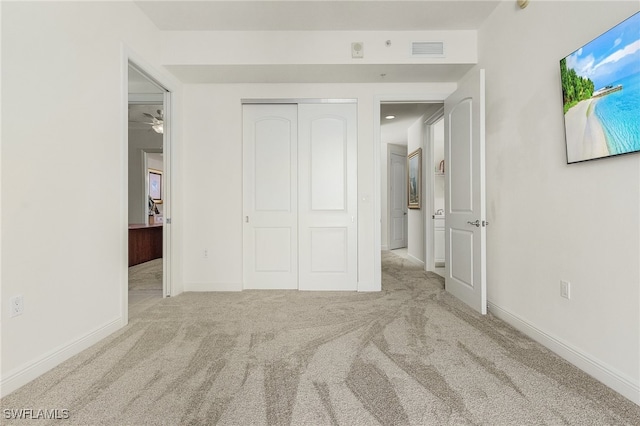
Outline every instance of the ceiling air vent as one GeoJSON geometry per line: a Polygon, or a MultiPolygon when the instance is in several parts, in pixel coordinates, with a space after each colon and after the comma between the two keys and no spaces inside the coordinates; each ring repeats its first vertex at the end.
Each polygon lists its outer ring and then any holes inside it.
{"type": "Polygon", "coordinates": [[[411,55],[415,57],[444,57],[444,42],[412,42],[411,47],[411,55]]]}

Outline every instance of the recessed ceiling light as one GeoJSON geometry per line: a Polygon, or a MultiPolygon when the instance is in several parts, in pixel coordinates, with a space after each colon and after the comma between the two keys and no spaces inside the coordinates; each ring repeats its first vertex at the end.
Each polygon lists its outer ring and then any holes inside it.
{"type": "Polygon", "coordinates": [[[384,119],[391,120],[395,118],[397,117],[394,115],[388,115],[384,117],[386,118],[384,119]]]}

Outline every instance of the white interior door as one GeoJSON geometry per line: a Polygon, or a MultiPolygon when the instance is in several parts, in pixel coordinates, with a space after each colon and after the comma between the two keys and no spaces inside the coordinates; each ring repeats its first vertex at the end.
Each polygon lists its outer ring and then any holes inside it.
{"type": "Polygon", "coordinates": [[[299,127],[299,289],[304,290],[357,290],[357,115],[356,104],[300,104],[298,109],[299,127]]]}
{"type": "Polygon", "coordinates": [[[485,146],[485,89],[483,69],[474,69],[465,76],[454,93],[445,100],[445,162],[446,166],[445,199],[446,222],[445,227],[445,265],[446,269],[445,284],[446,290],[481,313],[486,315],[486,229],[484,152],[485,146]]]}
{"type": "Polygon", "coordinates": [[[389,248],[390,250],[407,247],[408,232],[407,207],[407,187],[406,156],[391,152],[390,155],[389,176],[390,190],[390,195],[389,199],[390,211],[389,248]]]}
{"type": "Polygon", "coordinates": [[[298,285],[297,184],[297,135],[298,131],[297,106],[289,104],[281,105],[243,105],[243,194],[244,215],[243,248],[244,289],[297,289],[298,285]]]}

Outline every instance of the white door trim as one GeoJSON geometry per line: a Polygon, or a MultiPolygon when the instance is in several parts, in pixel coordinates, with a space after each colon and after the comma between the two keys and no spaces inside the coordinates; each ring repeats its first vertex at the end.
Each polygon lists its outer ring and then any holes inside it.
{"type": "Polygon", "coordinates": [[[168,90],[164,93],[163,134],[163,175],[164,183],[163,194],[164,198],[163,203],[163,279],[163,297],[170,297],[173,293],[172,282],[173,284],[172,276],[173,254],[172,250],[173,232],[172,220],[173,194],[174,183],[173,178],[173,144],[174,102],[174,97],[172,92],[168,90]]]}
{"type": "Polygon", "coordinates": [[[435,237],[434,226],[435,220],[433,216],[435,212],[435,202],[434,198],[435,194],[435,187],[434,137],[434,125],[444,118],[444,104],[441,108],[425,120],[425,142],[424,147],[425,157],[426,173],[423,172],[425,189],[425,243],[425,271],[435,271],[435,247],[434,243],[435,237]]]}
{"type": "Polygon", "coordinates": [[[433,217],[434,213],[434,187],[435,183],[434,168],[434,130],[432,125],[425,122],[425,138],[424,147],[425,165],[426,169],[423,173],[425,192],[425,199],[423,204],[425,209],[425,258],[424,267],[425,271],[433,271],[435,266],[434,255],[434,221],[433,217]]]}

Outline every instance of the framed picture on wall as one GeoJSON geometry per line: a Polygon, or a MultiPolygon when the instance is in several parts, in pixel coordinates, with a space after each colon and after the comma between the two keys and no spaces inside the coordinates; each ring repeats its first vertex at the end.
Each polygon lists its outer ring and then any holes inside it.
{"type": "Polygon", "coordinates": [[[162,178],[163,172],[158,170],[152,169],[148,169],[149,193],[149,195],[153,201],[157,204],[162,204],[162,178]]]}
{"type": "Polygon", "coordinates": [[[408,164],[407,168],[408,172],[407,176],[408,180],[407,184],[408,192],[408,208],[413,209],[421,209],[421,203],[422,157],[422,151],[420,147],[418,149],[409,154],[407,160],[408,164]]]}

